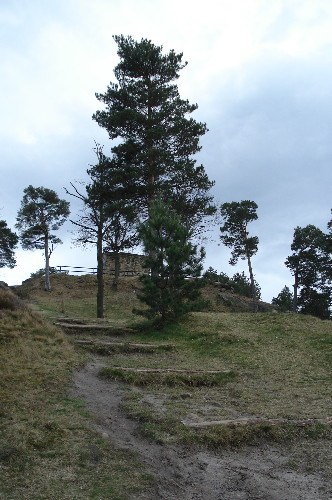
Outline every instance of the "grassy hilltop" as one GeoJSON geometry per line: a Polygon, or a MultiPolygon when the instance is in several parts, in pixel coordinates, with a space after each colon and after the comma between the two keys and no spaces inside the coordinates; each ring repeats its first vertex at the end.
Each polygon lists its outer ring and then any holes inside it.
{"type": "MultiPolygon", "coordinates": [[[[40,308],[53,315],[72,315],[83,318],[94,318],[96,314],[96,289],[97,283],[96,276],[90,275],[74,276],[59,273],[51,276],[52,290],[49,294],[44,292],[44,277],[36,277],[26,280],[18,289],[19,294],[38,304],[40,308]]],[[[127,323],[141,321],[132,312],[133,307],[142,307],[137,298],[136,292],[140,285],[138,278],[124,277],[120,280],[117,293],[112,292],[112,280],[105,278],[105,316],[114,322],[127,323]]],[[[252,299],[223,290],[218,284],[207,284],[203,289],[202,294],[204,298],[208,300],[209,304],[206,310],[212,312],[248,312],[252,310],[252,299]]],[[[263,312],[273,311],[274,307],[264,302],[259,302],[259,310],[263,312]]]]}
{"type": "MultiPolygon", "coordinates": [[[[95,310],[95,280],[90,276],[75,277],[58,275],[52,278],[53,292],[43,292],[41,279],[28,280],[21,286],[20,295],[31,301],[32,306],[23,306],[0,289],[1,409],[0,463],[4,477],[0,497],[14,499],[128,498],[151,481],[133,454],[116,450],[93,430],[83,401],[68,397],[72,371],[86,362],[91,352],[103,355],[104,367],[100,376],[117,380],[126,387],[125,411],[140,422],[141,433],[166,445],[170,443],[216,449],[248,443],[275,442],[322,440],[321,450],[331,438],[330,422],[332,414],[331,381],[332,343],[331,322],[303,315],[268,313],[226,312],[225,302],[212,297],[212,311],[192,313],[178,324],[157,332],[149,326],[131,329],[122,336],[112,337],[109,332],[90,329],[66,335],[51,323],[55,320],[67,317],[92,324],[95,310]],[[73,343],[78,339],[87,341],[84,350],[73,343]]],[[[143,322],[130,312],[136,304],[136,281],[129,278],[123,281],[118,292],[106,293],[106,324],[132,327],[143,322]]],[[[326,458],[320,462],[318,456],[317,467],[332,467],[326,458]]]]}

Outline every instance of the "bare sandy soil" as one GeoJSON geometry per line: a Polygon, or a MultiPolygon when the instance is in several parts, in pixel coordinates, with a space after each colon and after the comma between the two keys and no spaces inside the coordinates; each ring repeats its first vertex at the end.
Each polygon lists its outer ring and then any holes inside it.
{"type": "Polygon", "coordinates": [[[328,476],[332,455],[329,442],[321,441],[309,441],[286,445],[268,445],[244,447],[234,450],[223,450],[216,452],[189,449],[178,446],[159,444],[148,440],[140,435],[137,423],[127,417],[121,407],[125,392],[122,385],[116,382],[106,381],[98,377],[98,372],[103,363],[102,358],[94,357],[84,368],[74,374],[73,386],[70,396],[84,398],[88,409],[95,417],[94,422],[97,429],[106,438],[111,438],[116,447],[137,452],[140,459],[145,465],[146,471],[154,476],[154,483],[150,490],[139,496],[131,497],[136,499],[167,500],[332,500],[332,478],[328,476]],[[291,465],[296,462],[296,467],[291,465]]]}

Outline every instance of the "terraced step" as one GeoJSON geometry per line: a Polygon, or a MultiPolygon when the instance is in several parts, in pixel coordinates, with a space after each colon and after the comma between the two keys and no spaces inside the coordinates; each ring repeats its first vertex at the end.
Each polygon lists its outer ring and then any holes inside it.
{"type": "Polygon", "coordinates": [[[123,342],[107,342],[103,341],[83,340],[75,340],[74,343],[76,345],[81,346],[93,352],[106,355],[116,352],[126,352],[151,353],[162,350],[167,351],[175,349],[175,345],[167,343],[145,343],[123,342]]]}
{"type": "Polygon", "coordinates": [[[92,332],[98,333],[102,332],[104,334],[118,335],[135,333],[135,330],[127,327],[113,326],[109,324],[105,323],[91,323],[87,324],[83,323],[65,322],[54,322],[55,325],[64,329],[66,333],[94,333],[92,332]]]}
{"type": "Polygon", "coordinates": [[[300,420],[280,418],[278,419],[270,419],[258,417],[239,417],[241,418],[222,420],[215,421],[195,422],[189,422],[182,419],[182,423],[188,427],[193,428],[205,428],[217,426],[236,427],[248,426],[257,424],[262,425],[270,425],[291,424],[304,427],[314,425],[318,423],[328,425],[332,425],[332,417],[317,419],[306,419],[300,420]]]}
{"type": "Polygon", "coordinates": [[[158,384],[172,386],[208,386],[223,385],[236,377],[236,373],[230,370],[198,370],[194,369],[152,368],[138,368],[115,366],[104,366],[99,370],[99,375],[103,377],[115,380],[120,380],[124,382],[136,385],[153,385],[158,384]]]}
{"type": "Polygon", "coordinates": [[[120,370],[128,372],[141,373],[156,373],[165,374],[169,373],[188,374],[186,375],[195,374],[228,374],[233,372],[230,370],[211,370],[177,369],[168,369],[146,368],[133,368],[115,366],[111,368],[115,370],[120,370]]]}

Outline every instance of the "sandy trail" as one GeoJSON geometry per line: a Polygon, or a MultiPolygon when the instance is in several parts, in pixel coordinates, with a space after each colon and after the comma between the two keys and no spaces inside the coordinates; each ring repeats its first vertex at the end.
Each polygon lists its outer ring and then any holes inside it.
{"type": "MultiPolygon", "coordinates": [[[[95,417],[95,427],[106,437],[110,437],[116,447],[137,452],[147,471],[155,476],[154,486],[143,494],[132,498],[138,499],[163,500],[324,500],[332,500],[332,481],[317,473],[294,470],[288,466],[291,455],[290,448],[266,445],[261,447],[247,447],[236,450],[225,450],[215,453],[208,451],[193,451],[179,446],[161,445],[146,439],[139,434],[137,422],[128,418],[120,406],[125,394],[120,383],[102,380],[98,376],[98,372],[103,363],[100,358],[94,357],[84,368],[74,373],[74,381],[70,396],[84,398],[88,409],[95,417]]],[[[319,452],[318,448],[313,453],[312,460],[319,452]]],[[[320,443],[313,444],[318,447],[320,443]]]]}

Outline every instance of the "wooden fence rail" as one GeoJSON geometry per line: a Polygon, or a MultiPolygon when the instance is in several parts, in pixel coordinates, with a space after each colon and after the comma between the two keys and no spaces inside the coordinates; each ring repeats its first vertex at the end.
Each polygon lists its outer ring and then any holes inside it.
{"type": "Polygon", "coordinates": [[[95,267],[72,266],[64,265],[60,265],[56,266],[55,266],[58,271],[61,272],[69,274],[73,273],[88,274],[96,274],[97,272],[97,268],[95,267]]]}
{"type": "MultiPolygon", "coordinates": [[[[95,267],[72,266],[62,265],[58,265],[54,267],[60,272],[62,272],[68,274],[91,274],[96,275],[97,273],[97,268],[95,267]]],[[[133,270],[121,270],[120,273],[121,276],[137,276],[137,271],[133,270]]],[[[114,270],[111,270],[107,269],[104,273],[112,276],[115,274],[114,270]]]]}

